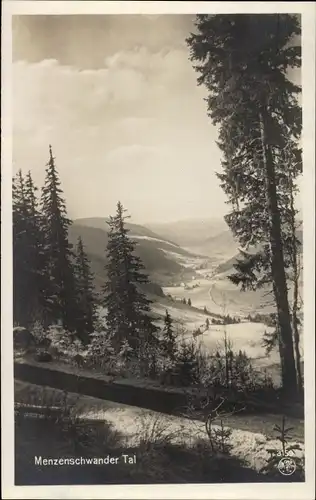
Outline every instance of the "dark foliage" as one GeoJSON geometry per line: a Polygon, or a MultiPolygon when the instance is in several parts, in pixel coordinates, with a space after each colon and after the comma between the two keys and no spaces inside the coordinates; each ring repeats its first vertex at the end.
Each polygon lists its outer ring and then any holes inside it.
{"type": "Polygon", "coordinates": [[[222,171],[218,176],[232,209],[226,220],[234,235],[244,248],[243,257],[236,264],[236,273],[231,277],[234,283],[241,285],[242,289],[259,287],[271,282],[277,308],[283,385],[289,393],[296,389],[296,374],[289,303],[287,292],[288,240],[293,241],[287,227],[293,213],[289,195],[293,190],[294,182],[301,169],[300,149],[298,143],[301,131],[301,111],[295,98],[300,89],[287,78],[287,69],[300,66],[302,48],[289,44],[294,35],[301,34],[297,17],[285,14],[264,15],[197,15],[196,30],[187,40],[196,70],[199,74],[198,83],[205,85],[208,91],[207,110],[214,124],[219,125],[219,138],[218,145],[222,152],[222,171]],[[260,251],[248,255],[248,249],[259,247],[260,251]]]}
{"type": "Polygon", "coordinates": [[[115,349],[119,350],[123,341],[127,340],[131,347],[139,350],[146,343],[157,342],[155,335],[156,329],[150,315],[150,301],[141,290],[139,285],[148,283],[148,278],[144,271],[144,267],[139,257],[134,254],[135,244],[128,236],[129,231],[125,226],[124,222],[127,218],[124,214],[125,210],[120,202],[118,202],[116,215],[110,218],[108,223],[109,227],[107,250],[108,261],[106,268],[108,278],[104,288],[104,305],[107,310],[106,320],[108,329],[112,336],[115,349]]]}
{"type": "Polygon", "coordinates": [[[47,267],[46,272],[50,278],[50,286],[51,286],[49,298],[50,308],[49,312],[53,320],[60,319],[66,330],[74,331],[76,328],[76,322],[78,311],[76,301],[75,279],[73,265],[73,253],[68,240],[68,230],[71,222],[67,217],[65,201],[62,196],[62,191],[60,186],[60,182],[51,147],[50,146],[49,151],[50,157],[47,166],[45,184],[42,190],[42,202],[43,224],[45,252],[47,256],[47,267]]]}
{"type": "Polygon", "coordinates": [[[93,281],[94,277],[90,268],[90,263],[84,249],[84,246],[81,237],[79,237],[76,251],[75,272],[77,299],[78,316],[77,319],[77,330],[79,337],[83,339],[86,343],[88,340],[88,335],[94,332],[96,321],[96,298],[93,281]]]}

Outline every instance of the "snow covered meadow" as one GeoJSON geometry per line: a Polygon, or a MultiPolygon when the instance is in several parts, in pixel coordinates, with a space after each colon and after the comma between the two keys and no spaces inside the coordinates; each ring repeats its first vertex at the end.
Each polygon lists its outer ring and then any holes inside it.
{"type": "MultiPolygon", "coordinates": [[[[170,438],[173,443],[180,443],[184,441],[189,447],[202,440],[207,438],[204,422],[183,417],[168,415],[150,410],[94,398],[70,393],[68,395],[70,403],[74,405],[74,412],[81,420],[103,421],[111,423],[118,432],[125,436],[125,446],[132,446],[136,444],[140,436],[150,435],[152,439],[159,437],[170,438]]],[[[269,455],[267,450],[273,448],[280,449],[280,443],[276,438],[272,427],[282,419],[269,414],[262,418],[252,418],[247,422],[244,417],[232,416],[224,419],[224,426],[231,429],[230,441],[232,446],[232,454],[246,461],[248,466],[258,471],[264,466],[269,455]]],[[[46,402],[49,398],[55,401],[58,397],[62,397],[63,392],[47,387],[41,387],[15,380],[15,392],[17,401],[29,400],[28,395],[33,393],[33,401],[40,401],[45,393],[46,402]]],[[[295,429],[293,437],[288,444],[298,444],[302,449],[296,453],[301,458],[304,454],[304,428],[303,421],[295,422],[295,429]]],[[[214,425],[214,429],[219,429],[219,422],[214,425]]],[[[292,419],[288,421],[291,426],[292,419]]]]}

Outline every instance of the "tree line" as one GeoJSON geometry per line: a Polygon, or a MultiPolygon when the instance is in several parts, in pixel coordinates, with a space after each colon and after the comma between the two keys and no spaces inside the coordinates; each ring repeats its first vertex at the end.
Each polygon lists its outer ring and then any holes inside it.
{"type": "MultiPolygon", "coordinates": [[[[94,291],[94,278],[84,244],[80,236],[74,249],[70,243],[68,235],[71,221],[67,216],[66,205],[52,149],[50,146],[44,186],[39,197],[30,172],[24,177],[20,170],[13,180],[13,199],[14,323],[28,328],[34,332],[40,329],[40,338],[49,340],[56,351],[73,351],[75,360],[82,362],[80,352],[86,350],[89,360],[99,366],[109,368],[109,360],[128,362],[136,359],[143,375],[159,379],[163,383],[187,386],[198,382],[201,361],[197,347],[194,343],[179,339],[170,313],[166,310],[162,327],[158,328],[154,322],[151,311],[151,302],[142,290],[149,280],[141,260],[135,253],[136,244],[131,240],[125,222],[128,217],[121,203],[117,202],[116,213],[108,219],[108,240],[106,250],[107,257],[105,266],[107,277],[99,297],[94,291]],[[105,311],[104,319],[99,315],[98,306],[103,306],[105,311]],[[59,323],[62,329],[53,328],[59,323]]],[[[210,328],[210,320],[206,318],[206,329],[210,328]]]]}
{"type": "Polygon", "coordinates": [[[298,17],[293,15],[260,14],[256,15],[197,15],[195,25],[196,33],[192,33],[187,40],[191,60],[198,75],[198,84],[206,87],[208,94],[206,101],[208,115],[219,130],[218,145],[222,153],[222,170],[218,175],[231,208],[225,220],[243,248],[231,280],[243,290],[255,290],[271,284],[277,315],[277,325],[275,339],[280,351],[283,387],[290,393],[302,390],[302,375],[300,365],[298,318],[299,308],[300,243],[297,237],[297,212],[295,208],[295,197],[297,190],[297,179],[302,170],[300,140],[302,123],[301,110],[296,97],[302,89],[288,78],[288,72],[301,66],[300,27],[298,17]],[[291,281],[294,289],[292,305],[289,300],[288,286],[291,281]]]}
{"type": "Polygon", "coordinates": [[[29,328],[38,320],[44,328],[51,324],[60,322],[68,332],[76,332],[79,338],[86,343],[88,335],[93,331],[96,312],[96,298],[94,293],[93,278],[81,238],[78,239],[77,247],[73,249],[68,238],[68,232],[71,222],[68,218],[60,181],[51,147],[49,147],[49,160],[46,166],[45,184],[37,197],[38,189],[34,184],[30,172],[25,176],[19,171],[13,180],[13,314],[15,323],[29,328]]]}
{"type": "Polygon", "coordinates": [[[141,260],[135,254],[135,244],[130,238],[125,223],[127,217],[122,204],[118,201],[116,214],[110,217],[108,224],[107,262],[106,267],[107,277],[100,298],[96,295],[94,287],[94,278],[84,244],[80,236],[75,249],[70,243],[68,234],[71,221],[68,217],[62,189],[51,146],[50,146],[45,181],[40,196],[37,196],[38,188],[34,185],[30,171],[25,177],[20,170],[13,180],[13,304],[14,324],[30,328],[39,321],[46,330],[51,324],[61,324],[65,330],[85,344],[93,342],[96,325],[99,320],[97,312],[98,305],[104,306],[106,311],[105,323],[113,348],[118,352],[127,340],[130,349],[140,352],[143,346],[158,343],[157,329],[151,316],[150,302],[140,287],[149,282],[141,260]]]}

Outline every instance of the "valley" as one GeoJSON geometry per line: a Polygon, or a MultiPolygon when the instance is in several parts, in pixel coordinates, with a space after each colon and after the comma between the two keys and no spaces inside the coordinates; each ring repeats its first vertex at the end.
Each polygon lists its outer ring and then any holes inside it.
{"type": "MultiPolygon", "coordinates": [[[[140,256],[149,275],[150,283],[143,288],[152,300],[152,311],[157,325],[161,327],[167,309],[178,330],[184,332],[186,338],[191,339],[193,332],[199,329],[202,333],[196,340],[205,352],[212,352],[222,345],[225,333],[230,340],[235,351],[244,350],[252,360],[256,369],[263,370],[269,367],[272,371],[275,383],[279,385],[279,354],[275,348],[267,357],[262,342],[264,332],[273,330],[262,323],[247,320],[248,315],[268,314],[274,311],[273,301],[268,289],[241,292],[228,278],[238,253],[238,246],[223,223],[215,220],[213,227],[214,234],[210,234],[203,229],[203,223],[191,222],[176,223],[182,230],[172,234],[172,227],[166,230],[166,225],[146,227],[136,224],[127,224],[130,236],[136,243],[136,252],[140,256]],[[234,318],[240,323],[224,325],[211,323],[226,315],[234,318]],[[199,232],[193,236],[194,227],[199,227],[199,232]],[[206,330],[207,317],[210,323],[206,330]],[[183,248],[180,243],[187,244],[183,248]]],[[[105,219],[97,218],[76,220],[70,230],[70,238],[73,244],[78,236],[82,237],[95,274],[96,286],[99,291],[106,276],[105,268],[105,249],[107,242],[107,225],[105,219]]],[[[208,220],[208,231],[212,231],[211,222],[208,220]]]]}
{"type": "MultiPolygon", "coordinates": [[[[203,223],[181,221],[175,225],[182,227],[181,236],[175,231],[174,239],[172,235],[173,225],[158,225],[152,227],[162,230],[163,234],[156,233],[150,228],[136,224],[126,224],[130,237],[136,244],[136,253],[140,257],[149,276],[152,286],[147,290],[151,295],[158,296],[160,302],[163,295],[181,301],[190,299],[194,307],[203,310],[205,306],[209,312],[216,314],[230,314],[241,318],[251,314],[261,313],[267,314],[273,311],[273,303],[268,289],[254,292],[242,292],[233,284],[229,281],[228,276],[233,270],[233,265],[238,254],[238,246],[224,223],[215,219],[213,226],[214,234],[202,232],[203,223]],[[196,226],[200,227],[198,234],[193,236],[194,230],[196,226]],[[181,242],[188,246],[181,246],[181,242]]],[[[107,228],[106,219],[101,218],[77,219],[70,228],[69,234],[71,243],[75,246],[77,238],[81,235],[95,275],[96,286],[99,291],[106,276],[106,272],[104,268],[106,262],[107,228]]],[[[212,231],[211,224],[208,220],[208,231],[212,231]]]]}

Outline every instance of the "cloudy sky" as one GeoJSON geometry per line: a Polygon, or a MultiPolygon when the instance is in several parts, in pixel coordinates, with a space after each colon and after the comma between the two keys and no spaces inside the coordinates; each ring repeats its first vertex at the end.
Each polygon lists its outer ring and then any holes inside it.
{"type": "Polygon", "coordinates": [[[14,169],[31,170],[36,183],[42,186],[48,154],[48,146],[51,142],[62,182],[70,217],[106,216],[114,212],[118,199],[125,205],[135,222],[159,222],[190,218],[221,216],[226,212],[225,197],[214,173],[220,169],[220,153],[215,143],[216,131],[206,116],[205,90],[196,85],[196,75],[189,60],[185,39],[193,28],[194,17],[182,15],[157,16],[101,15],[21,16],[13,18],[13,94],[14,122],[13,145],[14,169]]]}
{"type": "Polygon", "coordinates": [[[13,23],[13,49],[14,169],[31,169],[37,184],[42,185],[48,153],[48,143],[52,145],[71,217],[106,216],[114,210],[119,198],[129,211],[134,221],[169,221],[186,218],[219,216],[226,210],[225,199],[214,172],[221,166],[219,152],[215,144],[216,132],[207,117],[203,89],[196,86],[196,75],[189,60],[185,38],[193,27],[193,17],[176,15],[162,16],[23,16],[15,17],[13,23]]]}

